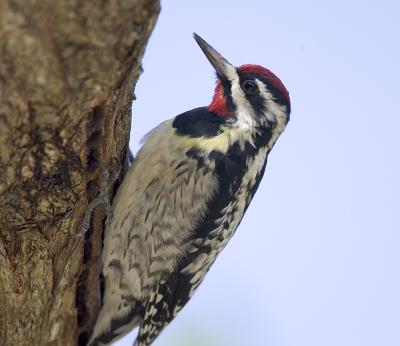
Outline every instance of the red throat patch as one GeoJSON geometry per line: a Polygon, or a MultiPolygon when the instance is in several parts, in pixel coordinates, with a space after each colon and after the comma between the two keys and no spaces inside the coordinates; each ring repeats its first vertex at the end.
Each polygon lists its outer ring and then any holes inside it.
{"type": "Polygon", "coordinates": [[[232,114],[233,113],[228,111],[226,99],[224,93],[224,89],[222,84],[220,80],[217,80],[217,83],[215,88],[214,95],[212,101],[208,107],[207,108],[209,111],[214,113],[220,116],[231,116],[232,114]]]}

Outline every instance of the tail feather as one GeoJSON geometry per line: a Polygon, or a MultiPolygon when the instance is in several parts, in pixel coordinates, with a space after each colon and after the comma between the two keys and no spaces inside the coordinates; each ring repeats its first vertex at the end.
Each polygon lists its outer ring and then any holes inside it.
{"type": "Polygon", "coordinates": [[[111,295],[110,299],[105,301],[95,325],[92,335],[87,345],[90,346],[106,346],[110,345],[128,333],[137,326],[140,324],[141,309],[140,304],[132,299],[131,297],[121,297],[121,295],[111,295]]]}

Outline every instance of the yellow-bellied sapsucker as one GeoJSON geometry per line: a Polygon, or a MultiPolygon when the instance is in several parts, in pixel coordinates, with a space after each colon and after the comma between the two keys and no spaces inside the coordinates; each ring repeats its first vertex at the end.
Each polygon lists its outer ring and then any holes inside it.
{"type": "Polygon", "coordinates": [[[144,144],[120,186],[113,203],[113,217],[109,226],[105,231],[102,267],[105,283],[103,305],[89,345],[108,345],[139,325],[139,332],[135,346],[149,346],[162,330],[176,315],[188,301],[221,251],[235,232],[263,176],[268,154],[289,120],[290,108],[289,94],[282,82],[270,70],[258,65],[244,65],[237,68],[232,65],[200,37],[195,34],[195,39],[217,73],[217,84],[212,101],[208,107],[201,107],[188,111],[162,123],[146,136],[144,144]]]}

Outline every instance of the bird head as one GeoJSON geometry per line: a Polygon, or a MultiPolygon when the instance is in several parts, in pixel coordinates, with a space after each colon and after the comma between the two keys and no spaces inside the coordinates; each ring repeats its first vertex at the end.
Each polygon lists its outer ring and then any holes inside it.
{"type": "Polygon", "coordinates": [[[217,83],[212,100],[208,107],[208,110],[226,119],[227,123],[241,131],[250,133],[259,132],[264,129],[275,130],[280,134],[289,120],[290,112],[290,101],[289,94],[282,82],[278,77],[265,67],[258,65],[247,64],[239,67],[234,66],[202,38],[198,35],[194,33],[194,38],[217,73],[217,83]]]}

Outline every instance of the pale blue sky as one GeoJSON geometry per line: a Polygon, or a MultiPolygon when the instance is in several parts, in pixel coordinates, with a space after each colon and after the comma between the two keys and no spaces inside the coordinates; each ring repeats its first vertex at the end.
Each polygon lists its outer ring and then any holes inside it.
{"type": "MultiPolygon", "coordinates": [[[[400,346],[400,340],[400,111],[400,4],[395,1],[190,1],[163,1],[163,8],[143,61],[144,72],[137,86],[137,100],[134,104],[131,149],[137,151],[139,139],[155,125],[188,109],[208,104],[214,87],[214,71],[192,38],[192,32],[196,31],[234,64],[255,63],[268,67],[281,78],[290,92],[292,103],[291,121],[272,152],[264,179],[237,233],[220,256],[194,297],[153,345],[158,346],[400,346]],[[191,333],[198,343],[189,341],[191,333]]],[[[118,346],[131,345],[134,334],[119,342],[118,346]]]]}

